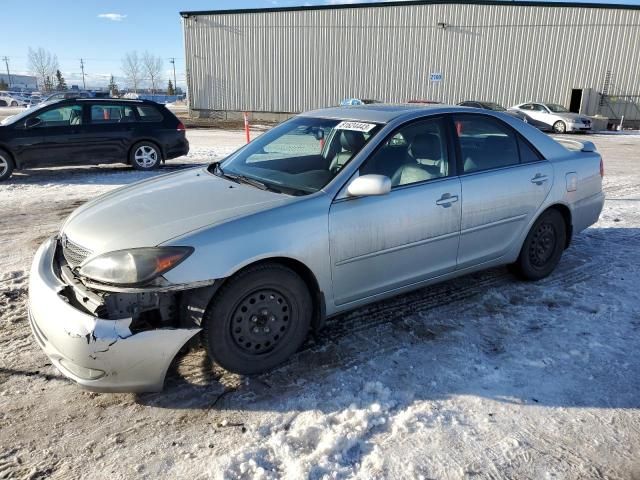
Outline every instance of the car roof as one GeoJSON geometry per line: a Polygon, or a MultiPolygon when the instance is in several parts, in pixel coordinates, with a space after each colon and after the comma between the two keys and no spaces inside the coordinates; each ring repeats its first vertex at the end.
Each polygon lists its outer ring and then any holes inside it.
{"type": "Polygon", "coordinates": [[[155,102],[149,100],[137,99],[108,98],[79,98],[70,98],[55,100],[50,103],[84,103],[88,102],[93,103],[115,103],[113,102],[122,103],[141,104],[145,104],[160,105],[155,102]]]}
{"type": "Polygon", "coordinates": [[[371,104],[367,105],[345,106],[325,108],[302,113],[301,116],[310,117],[369,122],[386,124],[393,120],[405,117],[412,117],[417,112],[428,114],[437,114],[457,112],[469,112],[468,107],[460,107],[448,105],[436,104],[371,104]]]}

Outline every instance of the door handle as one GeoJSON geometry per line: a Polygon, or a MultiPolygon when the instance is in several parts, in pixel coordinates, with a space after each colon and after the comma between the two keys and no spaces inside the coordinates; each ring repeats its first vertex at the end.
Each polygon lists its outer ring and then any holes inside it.
{"type": "Polygon", "coordinates": [[[548,181],[548,176],[538,173],[531,179],[531,183],[538,184],[536,185],[541,185],[546,182],[548,181]]]}
{"type": "Polygon", "coordinates": [[[449,193],[444,193],[441,198],[436,201],[436,205],[441,206],[445,208],[450,207],[452,203],[454,203],[458,201],[458,196],[456,195],[452,195],[449,193]]]}

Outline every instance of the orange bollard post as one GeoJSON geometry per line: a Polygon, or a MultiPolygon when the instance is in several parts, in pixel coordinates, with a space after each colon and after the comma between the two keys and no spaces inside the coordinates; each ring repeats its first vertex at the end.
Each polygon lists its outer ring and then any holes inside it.
{"type": "Polygon", "coordinates": [[[248,113],[246,112],[244,112],[244,125],[246,137],[246,142],[249,143],[250,141],[249,122],[248,117],[248,113]]]}

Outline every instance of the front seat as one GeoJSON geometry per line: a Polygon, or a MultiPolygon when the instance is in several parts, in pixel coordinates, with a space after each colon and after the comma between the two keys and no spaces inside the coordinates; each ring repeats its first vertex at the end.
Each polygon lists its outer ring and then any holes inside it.
{"type": "Polygon", "coordinates": [[[345,130],[340,133],[340,143],[342,151],[337,153],[331,162],[329,169],[333,173],[337,172],[351,159],[354,154],[360,150],[366,141],[363,133],[355,131],[345,130]]]}
{"type": "Polygon", "coordinates": [[[440,136],[433,134],[424,134],[415,136],[409,148],[409,153],[415,162],[401,166],[390,179],[393,186],[409,184],[440,177],[446,176],[446,164],[442,158],[442,153],[440,141],[440,136]]]}

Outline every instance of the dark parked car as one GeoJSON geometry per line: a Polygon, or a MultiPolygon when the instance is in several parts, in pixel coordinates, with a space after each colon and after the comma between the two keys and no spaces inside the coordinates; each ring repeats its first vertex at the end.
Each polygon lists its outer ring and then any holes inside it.
{"type": "Polygon", "coordinates": [[[150,101],[136,100],[93,99],[70,99],[45,103],[4,120],[0,125],[0,181],[9,178],[13,170],[31,167],[113,163],[127,163],[140,170],[150,170],[159,166],[161,162],[187,154],[189,149],[184,126],[166,107],[150,101]]]}
{"type": "Polygon", "coordinates": [[[476,108],[501,112],[517,118],[539,129],[547,129],[547,126],[525,114],[523,112],[512,110],[508,110],[499,104],[494,102],[470,100],[472,101],[463,101],[457,105],[462,106],[476,108]]]}

